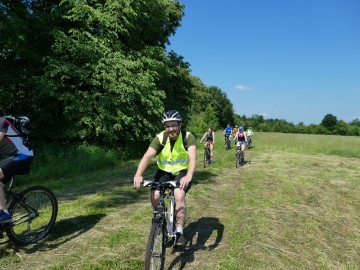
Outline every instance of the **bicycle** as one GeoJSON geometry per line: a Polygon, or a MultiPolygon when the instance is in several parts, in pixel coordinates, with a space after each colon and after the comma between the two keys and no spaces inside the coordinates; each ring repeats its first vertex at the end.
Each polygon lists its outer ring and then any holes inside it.
{"type": "Polygon", "coordinates": [[[248,144],[248,148],[251,148],[252,138],[252,136],[247,136],[248,144]]]}
{"type": "Polygon", "coordinates": [[[153,208],[153,218],[146,251],[145,264],[145,270],[164,269],[166,248],[166,244],[172,237],[175,245],[176,241],[176,216],[175,212],[176,206],[174,194],[174,189],[176,186],[176,181],[170,181],[162,183],[155,182],[152,180],[145,180],[142,186],[158,186],[160,189],[159,205],[153,208]],[[167,207],[166,201],[168,201],[169,207],[167,207]]]}
{"type": "Polygon", "coordinates": [[[206,165],[211,163],[210,147],[210,143],[205,142],[204,153],[204,167],[205,169],[206,165]]]}
{"type": "Polygon", "coordinates": [[[4,238],[4,231],[10,240],[16,244],[21,245],[28,245],[39,241],[45,238],[49,234],[55,223],[58,211],[58,205],[57,198],[51,190],[43,186],[32,186],[20,192],[13,192],[14,186],[13,186],[15,177],[12,177],[4,190],[6,201],[10,203],[8,209],[12,214],[12,221],[0,224],[0,238],[4,238]]]}
{"type": "Polygon", "coordinates": [[[225,135],[225,146],[226,150],[230,149],[230,135],[225,135]]]}
{"type": "Polygon", "coordinates": [[[236,152],[236,168],[240,167],[242,164],[243,156],[243,152],[241,150],[241,146],[238,146],[236,152]]]}

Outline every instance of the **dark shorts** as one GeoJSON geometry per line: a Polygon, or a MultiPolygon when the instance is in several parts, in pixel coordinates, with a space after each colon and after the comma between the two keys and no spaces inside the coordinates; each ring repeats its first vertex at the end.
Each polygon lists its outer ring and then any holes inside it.
{"type": "MultiPolygon", "coordinates": [[[[184,170],[180,171],[178,175],[173,175],[172,173],[166,172],[162,170],[158,169],[154,178],[154,180],[161,183],[163,182],[172,181],[176,181],[176,187],[179,187],[181,178],[185,176],[187,174],[187,170],[184,170]]],[[[192,182],[190,182],[185,191],[186,193],[191,188],[192,182]]],[[[160,188],[156,187],[153,187],[152,190],[157,190],[160,188]]]]}
{"type": "Polygon", "coordinates": [[[15,155],[17,156],[10,157],[0,161],[0,167],[4,175],[4,179],[0,179],[0,182],[2,182],[5,184],[15,175],[24,175],[29,173],[30,171],[30,164],[31,166],[33,160],[33,156],[19,155],[15,155]]]}

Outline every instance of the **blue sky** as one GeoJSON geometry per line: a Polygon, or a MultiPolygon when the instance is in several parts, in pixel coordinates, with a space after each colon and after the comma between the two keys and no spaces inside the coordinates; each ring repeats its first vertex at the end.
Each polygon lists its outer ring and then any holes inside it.
{"type": "Polygon", "coordinates": [[[255,114],[263,115],[265,119],[274,118],[283,119],[292,123],[319,124],[328,112],[346,123],[360,117],[360,0],[190,0],[179,0],[186,5],[181,27],[177,29],[176,35],[170,38],[171,45],[167,48],[184,57],[185,61],[191,64],[192,75],[200,78],[206,86],[216,86],[226,93],[229,99],[234,105],[235,113],[249,117],[255,114]]]}

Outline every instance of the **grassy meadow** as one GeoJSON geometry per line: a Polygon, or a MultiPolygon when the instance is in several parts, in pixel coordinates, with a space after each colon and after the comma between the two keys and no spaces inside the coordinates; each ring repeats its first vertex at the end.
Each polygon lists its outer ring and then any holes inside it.
{"type": "MultiPolygon", "coordinates": [[[[360,269],[360,137],[266,133],[254,133],[253,148],[246,150],[245,165],[236,170],[234,147],[226,152],[221,132],[216,133],[214,164],[203,168],[203,145],[198,145],[198,164],[192,187],[187,196],[188,208],[188,218],[184,234],[188,241],[185,248],[167,247],[166,269],[297,269],[360,269]]],[[[30,176],[18,179],[22,184],[19,188],[36,183],[41,183],[53,189],[59,199],[59,213],[57,222],[52,233],[42,242],[24,247],[18,247],[9,242],[6,235],[0,241],[0,269],[43,269],[50,270],[85,269],[143,269],[147,239],[150,227],[151,215],[148,189],[134,190],[131,181],[139,160],[120,161],[116,153],[86,148],[74,154],[58,153],[42,167],[37,162],[30,176]]],[[[153,163],[144,176],[151,179],[157,167],[153,163]]]]}

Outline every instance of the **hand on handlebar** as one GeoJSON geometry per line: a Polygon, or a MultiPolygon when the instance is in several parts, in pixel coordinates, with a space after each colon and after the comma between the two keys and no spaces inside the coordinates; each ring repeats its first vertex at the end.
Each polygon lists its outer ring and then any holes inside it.
{"type": "Polygon", "coordinates": [[[144,180],[144,178],[142,176],[138,177],[135,176],[133,180],[134,184],[134,188],[139,189],[141,186],[144,180]]]}

